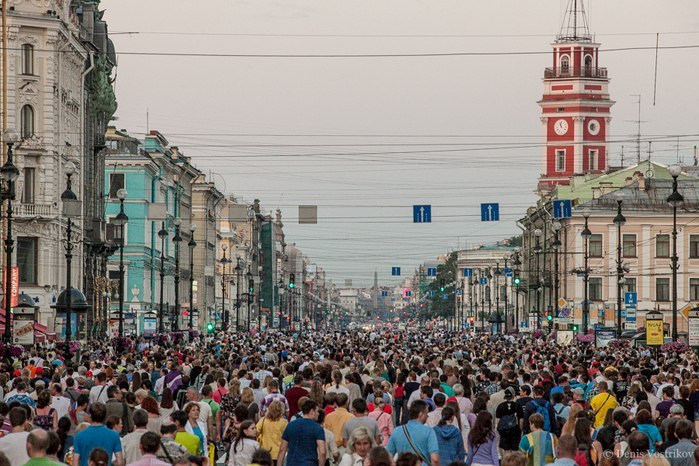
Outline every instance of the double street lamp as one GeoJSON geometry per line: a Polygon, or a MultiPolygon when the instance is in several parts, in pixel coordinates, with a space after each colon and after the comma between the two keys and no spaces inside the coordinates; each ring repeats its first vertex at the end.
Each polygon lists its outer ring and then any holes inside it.
{"type": "Polygon", "coordinates": [[[225,304],[226,294],[226,265],[232,261],[226,257],[226,252],[228,248],[228,244],[222,244],[221,246],[223,253],[222,259],[220,261],[222,268],[222,279],[221,283],[222,291],[222,330],[227,332],[229,319],[228,311],[225,304]]]}
{"type": "Polygon", "coordinates": [[[123,312],[124,304],[124,249],[125,241],[124,228],[128,221],[128,217],[125,213],[124,208],[124,202],[128,195],[127,191],[122,188],[117,191],[117,197],[120,203],[120,211],[115,218],[114,224],[117,226],[117,241],[120,253],[119,268],[119,310],[118,317],[119,315],[118,333],[119,337],[123,337],[124,333],[124,316],[123,312]]]}
{"type": "Polygon", "coordinates": [[[176,217],[174,221],[175,229],[175,233],[172,240],[175,247],[175,274],[174,278],[175,290],[175,308],[174,317],[172,320],[172,331],[179,331],[180,305],[179,293],[180,271],[180,243],[182,242],[182,238],[180,235],[180,227],[182,222],[180,218],[176,217]]]}
{"type": "Polygon", "coordinates": [[[672,276],[673,280],[672,293],[672,337],[673,341],[677,341],[678,337],[677,283],[677,275],[679,267],[677,251],[677,208],[683,203],[684,199],[682,195],[678,192],[678,177],[682,171],[680,165],[674,165],[668,168],[673,179],[672,192],[666,201],[672,206],[673,212],[673,229],[672,233],[673,247],[673,251],[671,259],[672,276]]]}
{"type": "Polygon", "coordinates": [[[160,285],[159,314],[158,318],[159,322],[159,333],[164,333],[164,287],[165,265],[165,240],[168,236],[168,232],[164,221],[163,220],[158,236],[161,240],[161,250],[160,285]]]}
{"type": "Polygon", "coordinates": [[[536,328],[541,330],[541,319],[540,294],[541,289],[540,264],[540,256],[542,249],[540,242],[540,238],[542,235],[542,230],[537,228],[533,233],[535,237],[535,245],[533,250],[535,257],[536,289],[535,287],[536,295],[535,293],[536,303],[535,309],[536,315],[536,328]]]}
{"type": "Polygon", "coordinates": [[[622,262],[622,227],[625,223],[626,219],[622,212],[623,194],[619,191],[616,196],[617,208],[617,213],[613,221],[617,228],[617,320],[616,330],[617,332],[617,337],[620,337],[622,332],[622,296],[623,286],[625,282],[624,274],[624,270],[622,262]]]}
{"type": "Polygon", "coordinates": [[[553,327],[553,317],[558,318],[558,313],[557,311],[559,307],[558,303],[559,297],[559,251],[561,247],[561,242],[559,238],[559,232],[562,227],[560,222],[554,221],[552,224],[552,229],[554,233],[554,238],[551,244],[554,254],[554,305],[553,309],[554,314],[549,321],[549,331],[552,331],[553,327]]]}
{"type": "Polygon", "coordinates": [[[15,198],[14,184],[20,173],[17,167],[13,164],[12,157],[12,147],[19,139],[19,135],[13,130],[8,128],[3,133],[3,139],[7,145],[7,161],[0,169],[0,176],[6,183],[6,188],[2,194],[2,198],[8,201],[7,206],[7,227],[6,238],[4,243],[6,256],[5,273],[5,293],[4,297],[5,319],[4,340],[8,345],[8,349],[11,341],[11,325],[10,321],[12,302],[12,291],[11,274],[12,254],[14,247],[14,240],[12,236],[12,215],[13,213],[12,202],[15,198]]]}
{"type": "Polygon", "coordinates": [[[70,161],[63,167],[67,178],[67,185],[66,189],[61,195],[61,200],[63,204],[64,213],[67,218],[66,243],[65,245],[66,269],[66,296],[65,305],[66,321],[65,340],[70,341],[72,334],[71,322],[72,302],[72,253],[74,246],[72,241],[73,225],[72,217],[80,216],[80,203],[76,195],[72,190],[72,177],[75,172],[76,168],[74,163],[70,161]]]}
{"type": "Polygon", "coordinates": [[[592,234],[587,223],[591,212],[584,210],[582,214],[585,220],[584,228],[581,232],[581,236],[583,240],[584,270],[583,269],[584,292],[583,306],[582,329],[583,334],[587,334],[589,322],[589,268],[588,264],[589,258],[589,240],[592,234]]]}

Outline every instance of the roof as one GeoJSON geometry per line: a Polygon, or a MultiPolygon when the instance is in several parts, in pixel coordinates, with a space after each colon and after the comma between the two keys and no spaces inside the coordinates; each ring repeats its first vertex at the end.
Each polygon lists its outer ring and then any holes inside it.
{"type": "MultiPolygon", "coordinates": [[[[623,208],[624,212],[671,211],[671,206],[666,202],[672,191],[673,180],[655,179],[649,179],[642,182],[637,182],[594,199],[578,205],[593,210],[617,210],[617,195],[622,194],[623,208]]],[[[677,210],[681,212],[686,211],[696,212],[699,207],[699,179],[690,177],[686,179],[678,179],[678,192],[685,198],[683,203],[677,210]]]]}

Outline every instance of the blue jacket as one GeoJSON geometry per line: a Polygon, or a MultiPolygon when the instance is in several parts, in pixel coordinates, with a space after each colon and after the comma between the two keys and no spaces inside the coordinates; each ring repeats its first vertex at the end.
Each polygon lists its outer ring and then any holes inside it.
{"type": "Polygon", "coordinates": [[[447,465],[454,461],[463,461],[466,455],[465,448],[460,430],[455,426],[447,424],[443,426],[438,425],[434,427],[439,447],[440,463],[443,466],[447,465]]]}

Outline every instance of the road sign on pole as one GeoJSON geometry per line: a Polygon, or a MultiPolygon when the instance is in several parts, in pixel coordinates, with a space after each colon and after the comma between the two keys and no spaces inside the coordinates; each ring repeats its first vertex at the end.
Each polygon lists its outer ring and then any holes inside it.
{"type": "Polygon", "coordinates": [[[553,200],[552,202],[553,210],[553,214],[554,218],[559,219],[569,218],[572,217],[572,204],[570,200],[553,200]]]}
{"type": "Polygon", "coordinates": [[[463,276],[469,278],[473,276],[473,269],[471,268],[466,268],[464,269],[463,270],[463,276]]]}
{"type": "Polygon", "coordinates": [[[399,267],[392,267],[392,276],[400,276],[401,274],[401,268],[399,267]]]}
{"type": "Polygon", "coordinates": [[[503,273],[504,271],[504,276],[509,278],[512,277],[513,277],[513,269],[508,267],[506,268],[504,268],[503,273]]]}
{"type": "Polygon", "coordinates": [[[487,277],[482,277],[480,278],[480,282],[482,285],[486,285],[488,282],[488,281],[487,277]]]}
{"type": "Polygon", "coordinates": [[[431,223],[431,205],[413,205],[413,219],[414,223],[431,223]]]}
{"type": "Polygon", "coordinates": [[[428,267],[427,270],[427,276],[430,277],[436,277],[437,273],[437,269],[433,267],[428,267]]]}
{"type": "Polygon", "coordinates": [[[625,295],[625,303],[627,306],[632,305],[634,306],[637,305],[637,293],[635,292],[626,292],[625,295]]]}
{"type": "Polygon", "coordinates": [[[499,203],[481,203],[481,221],[499,221],[499,203]]]}

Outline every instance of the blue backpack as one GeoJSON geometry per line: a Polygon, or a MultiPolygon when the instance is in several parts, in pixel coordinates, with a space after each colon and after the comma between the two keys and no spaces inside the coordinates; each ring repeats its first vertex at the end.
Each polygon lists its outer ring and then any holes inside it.
{"type": "Polygon", "coordinates": [[[551,421],[549,413],[549,402],[545,400],[543,405],[535,401],[531,401],[535,408],[534,412],[539,414],[543,417],[544,423],[543,430],[547,432],[552,432],[552,428],[551,421]]]}

